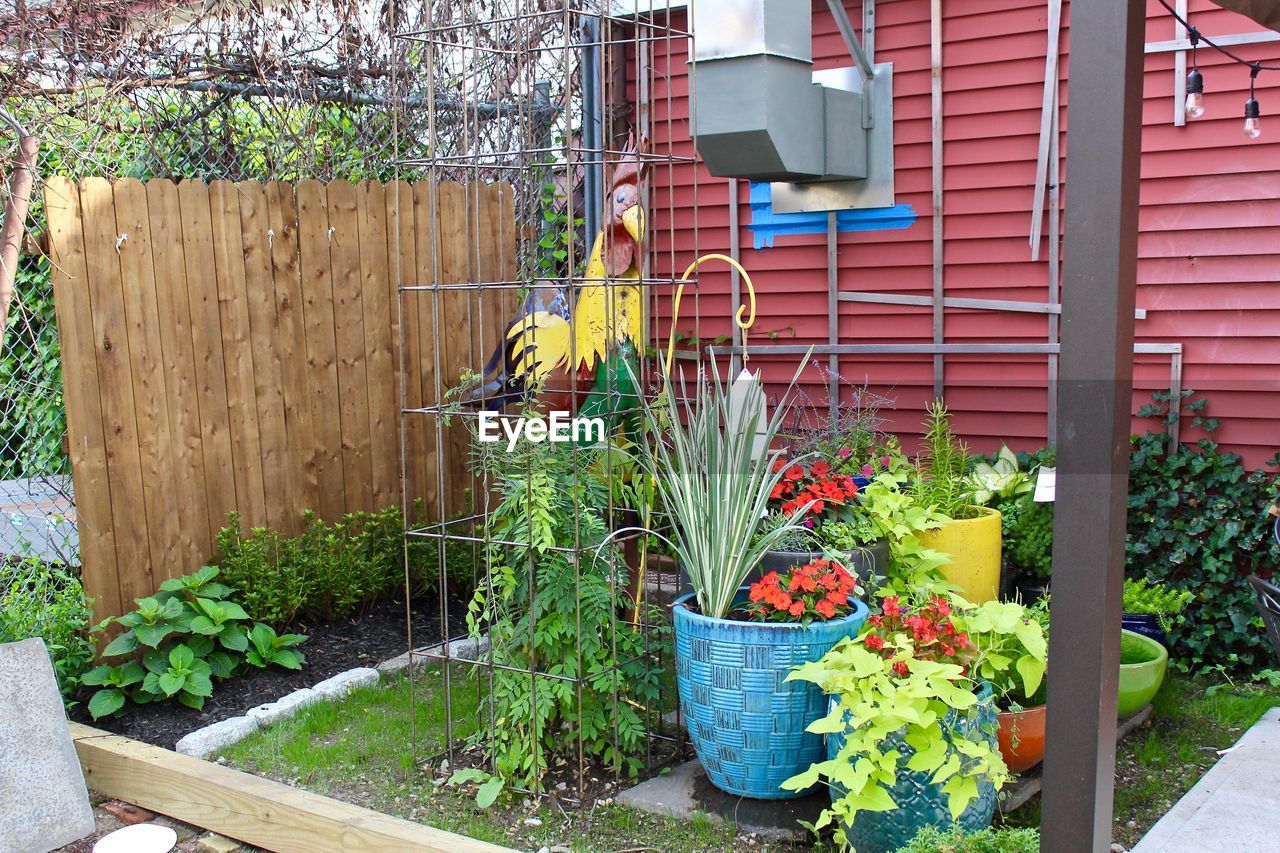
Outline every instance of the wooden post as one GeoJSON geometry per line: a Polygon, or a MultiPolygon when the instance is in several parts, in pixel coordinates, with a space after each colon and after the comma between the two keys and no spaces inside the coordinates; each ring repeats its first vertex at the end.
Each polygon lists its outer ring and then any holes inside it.
{"type": "Polygon", "coordinates": [[[7,328],[8,315],[14,292],[17,268],[37,162],[39,139],[27,133],[25,129],[1,109],[0,115],[18,134],[18,152],[10,180],[10,193],[6,202],[3,228],[0,232],[0,338],[7,328]]]}

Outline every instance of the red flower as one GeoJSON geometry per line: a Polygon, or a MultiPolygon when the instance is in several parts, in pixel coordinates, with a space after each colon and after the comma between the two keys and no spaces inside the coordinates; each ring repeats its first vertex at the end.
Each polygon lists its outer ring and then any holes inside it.
{"type": "Polygon", "coordinates": [[[956,650],[953,646],[947,645],[943,645],[942,650],[943,654],[947,656],[955,656],[956,650]]]}
{"type": "Polygon", "coordinates": [[[810,467],[810,475],[819,479],[826,479],[830,473],[831,469],[829,464],[822,459],[813,463],[810,467]]]}
{"type": "Polygon", "coordinates": [[[898,616],[901,612],[898,596],[889,596],[884,599],[882,607],[883,615],[889,617],[898,616]]]}
{"type": "Polygon", "coordinates": [[[905,661],[899,661],[893,664],[893,671],[900,676],[904,677],[909,674],[909,669],[905,661]]]}
{"type": "Polygon", "coordinates": [[[864,643],[866,646],[874,650],[878,650],[884,647],[885,641],[877,635],[871,634],[865,638],[864,643]]]}
{"type": "Polygon", "coordinates": [[[836,614],[835,606],[831,601],[824,599],[817,602],[815,608],[819,614],[828,619],[832,618],[836,614]]]}
{"type": "Polygon", "coordinates": [[[949,616],[951,612],[951,608],[948,602],[944,599],[938,597],[934,599],[934,608],[941,617],[949,616]]]}
{"type": "Polygon", "coordinates": [[[827,594],[824,600],[834,605],[843,605],[847,603],[848,599],[848,595],[839,591],[832,591],[827,594]]]}
{"type": "Polygon", "coordinates": [[[794,481],[799,480],[804,476],[804,470],[802,466],[798,465],[794,465],[786,471],[784,475],[786,479],[794,481]]]}

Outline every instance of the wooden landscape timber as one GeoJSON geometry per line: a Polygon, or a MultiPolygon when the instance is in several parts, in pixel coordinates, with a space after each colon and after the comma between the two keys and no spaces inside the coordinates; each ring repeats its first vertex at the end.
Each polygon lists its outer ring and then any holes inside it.
{"type": "Polygon", "coordinates": [[[336,851],[378,851],[382,853],[437,851],[444,853],[498,853],[509,849],[383,814],[232,769],[72,722],[70,729],[87,784],[97,792],[261,848],[282,853],[332,853],[336,851]]]}

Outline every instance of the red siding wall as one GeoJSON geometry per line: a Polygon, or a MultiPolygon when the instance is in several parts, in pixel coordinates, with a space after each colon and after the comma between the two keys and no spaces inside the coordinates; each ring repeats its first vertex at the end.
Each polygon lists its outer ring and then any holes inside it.
{"type": "MultiPolygon", "coordinates": [[[[1256,466],[1280,449],[1280,137],[1280,113],[1268,119],[1267,107],[1280,112],[1280,74],[1262,74],[1258,94],[1268,132],[1252,143],[1240,132],[1249,72],[1201,49],[1208,114],[1182,128],[1172,126],[1173,53],[1147,56],[1138,305],[1149,313],[1136,324],[1139,341],[1183,343],[1185,350],[1184,385],[1208,394],[1211,414],[1223,420],[1217,438],[1256,466]]],[[[943,3],[944,255],[946,294],[1044,302],[1048,293],[1047,251],[1032,263],[1028,243],[1046,50],[1046,3],[1042,0],[967,0],[943,3]]],[[[893,62],[897,202],[913,206],[919,218],[908,230],[841,233],[838,242],[839,288],[929,295],[932,283],[929,0],[896,0],[877,4],[876,60],[893,62]]],[[[957,429],[981,450],[993,449],[1001,438],[1026,449],[1045,443],[1047,364],[1043,356],[947,356],[946,399],[957,416],[957,429]]],[[[826,239],[824,234],[778,236],[772,248],[753,250],[747,184],[742,181],[739,196],[741,259],[756,283],[760,312],[752,340],[824,343],[827,335],[826,239]]],[[[677,274],[698,254],[729,251],[729,183],[712,177],[700,164],[660,170],[652,177],[656,264],[677,274]]],[[[929,356],[860,356],[842,358],[841,375],[897,399],[890,424],[909,433],[933,391],[929,356]]],[[[929,342],[933,333],[929,308],[839,303],[841,342],[929,342]]],[[[656,57],[652,106],[659,149],[689,155],[686,56],[656,57]]],[[[945,325],[946,342],[1045,342],[1048,322],[1043,316],[948,309],[945,325]]],[[[709,264],[701,276],[698,332],[703,339],[727,331],[729,275],[709,264]]],[[[1190,0],[1193,23],[1207,35],[1255,31],[1258,26],[1205,0],[1190,0]]],[[[830,15],[815,2],[815,54],[820,68],[848,63],[830,15]]],[[[1168,356],[1137,356],[1135,410],[1168,381],[1168,356]]],[[[1150,0],[1148,42],[1175,38],[1174,20],[1150,0]]],[[[1280,43],[1236,48],[1246,59],[1280,60],[1280,43]]],[[[1061,92],[1067,103],[1069,9],[1064,22],[1061,92]]],[[[768,368],[772,377],[789,376],[795,365],[779,362],[768,368]]],[[[860,21],[860,6],[849,2],[852,20],[860,21]]],[[[665,336],[666,323],[659,317],[654,331],[665,336]]],[[[678,322],[682,332],[693,330],[692,319],[678,322]]]]}

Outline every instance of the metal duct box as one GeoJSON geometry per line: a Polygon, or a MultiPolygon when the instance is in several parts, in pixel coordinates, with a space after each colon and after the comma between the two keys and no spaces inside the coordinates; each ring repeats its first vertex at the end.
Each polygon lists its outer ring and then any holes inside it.
{"type": "Polygon", "coordinates": [[[712,175],[770,181],[816,179],[824,175],[825,145],[823,130],[824,101],[822,87],[813,84],[810,64],[764,55],[698,63],[696,80],[697,100],[695,134],[698,150],[712,175]]]}
{"type": "Polygon", "coordinates": [[[862,85],[853,69],[833,70],[837,79],[826,85],[833,71],[813,73],[811,57],[812,23],[810,14],[797,14],[796,0],[704,0],[694,6],[695,49],[693,62],[694,136],[699,153],[712,175],[763,181],[802,182],[867,178],[867,135],[863,123],[862,85]]]}

